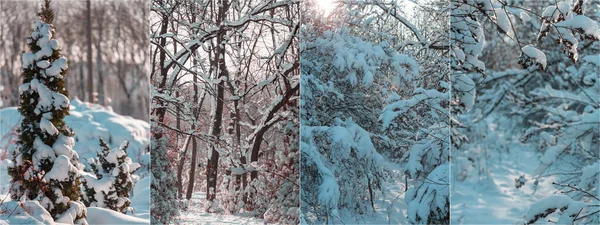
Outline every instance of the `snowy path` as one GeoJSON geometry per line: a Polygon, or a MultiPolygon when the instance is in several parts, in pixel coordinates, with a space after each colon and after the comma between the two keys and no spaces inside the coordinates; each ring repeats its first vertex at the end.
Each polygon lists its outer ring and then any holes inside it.
{"type": "Polygon", "coordinates": [[[204,210],[204,204],[203,204],[206,194],[204,193],[197,192],[193,194],[187,211],[182,211],[178,220],[178,224],[187,224],[210,225],[232,224],[247,225],[262,225],[266,223],[264,221],[256,218],[236,216],[237,215],[227,215],[211,213],[206,213],[204,210]]]}
{"type": "MultiPolygon", "coordinates": [[[[353,215],[349,212],[345,211],[340,211],[343,224],[382,224],[380,225],[389,224],[393,225],[396,224],[408,224],[406,213],[408,207],[404,201],[405,188],[403,180],[399,174],[399,165],[391,163],[388,166],[397,176],[388,180],[389,181],[382,184],[382,187],[384,194],[379,193],[377,198],[374,202],[375,210],[374,212],[369,212],[362,216],[353,215]]],[[[335,223],[339,223],[339,221],[335,221],[335,223]]]]}
{"type": "Polygon", "coordinates": [[[456,181],[452,190],[451,201],[451,222],[454,224],[512,224],[523,217],[532,203],[544,197],[549,193],[553,193],[552,178],[539,179],[539,185],[535,191],[531,174],[539,162],[539,155],[535,153],[533,149],[527,147],[521,144],[514,143],[509,145],[510,152],[499,155],[493,155],[488,163],[489,177],[485,178],[479,178],[476,171],[465,182],[460,182],[456,181]],[[528,179],[524,186],[518,189],[515,186],[515,179],[522,175],[528,179]]]}

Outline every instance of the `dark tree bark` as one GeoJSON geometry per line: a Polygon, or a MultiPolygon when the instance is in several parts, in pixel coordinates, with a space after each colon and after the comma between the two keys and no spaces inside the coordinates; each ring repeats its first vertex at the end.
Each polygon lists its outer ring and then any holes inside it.
{"type": "Polygon", "coordinates": [[[88,82],[87,86],[88,90],[88,101],[92,103],[94,102],[94,84],[93,80],[94,76],[93,75],[92,48],[92,31],[91,10],[91,0],[88,0],[86,5],[87,7],[87,13],[86,15],[88,32],[87,33],[87,51],[88,73],[88,82]]]}
{"type": "MultiPolygon", "coordinates": [[[[216,149],[215,145],[219,143],[219,138],[221,130],[223,109],[224,87],[224,80],[227,80],[228,76],[227,67],[225,61],[225,49],[221,46],[224,41],[225,30],[221,30],[217,35],[216,39],[215,56],[214,63],[216,63],[215,67],[218,68],[218,76],[217,78],[222,80],[216,85],[216,92],[215,101],[216,101],[213,121],[211,135],[215,140],[213,145],[211,145],[211,153],[207,165],[206,173],[207,175],[207,200],[212,201],[216,198],[216,191],[217,177],[219,153],[216,149]]],[[[216,20],[216,24],[220,26],[225,18],[225,13],[229,6],[227,0],[222,0],[221,5],[218,9],[218,12],[216,20]]]]}

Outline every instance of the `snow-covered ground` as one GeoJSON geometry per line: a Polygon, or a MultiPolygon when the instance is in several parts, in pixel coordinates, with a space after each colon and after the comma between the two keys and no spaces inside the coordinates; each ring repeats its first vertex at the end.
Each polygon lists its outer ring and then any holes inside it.
{"type": "MultiPolygon", "coordinates": [[[[98,137],[103,138],[111,148],[119,147],[121,143],[127,140],[130,141],[127,153],[134,163],[139,163],[143,166],[136,173],[134,180],[134,189],[130,199],[134,211],[133,215],[126,215],[109,210],[93,207],[87,207],[87,223],[92,224],[148,224],[150,215],[150,184],[148,176],[148,165],[150,156],[148,151],[150,126],[148,122],[117,114],[107,107],[86,103],[74,98],[71,103],[70,115],[66,117],[65,122],[75,131],[75,144],[74,149],[78,154],[81,160],[88,168],[87,159],[96,156],[96,151],[100,149],[98,137]]],[[[22,207],[16,202],[12,201],[8,195],[8,190],[10,186],[10,178],[7,173],[7,165],[11,163],[8,150],[13,147],[17,136],[16,127],[20,125],[21,116],[16,107],[7,107],[0,110],[0,224],[47,224],[49,214],[45,215],[42,210],[37,210],[36,202],[27,202],[26,207],[22,207]]]]}
{"type": "Polygon", "coordinates": [[[392,171],[393,177],[382,184],[383,194],[378,194],[376,199],[374,202],[374,211],[361,215],[353,214],[347,210],[340,211],[340,217],[341,221],[332,221],[336,224],[408,224],[407,217],[407,205],[404,201],[405,188],[404,181],[401,177],[399,172],[400,170],[400,166],[392,163],[387,163],[387,169],[392,171]]]}
{"type": "Polygon", "coordinates": [[[453,150],[454,159],[452,166],[453,186],[451,190],[451,224],[512,224],[523,219],[532,204],[557,192],[552,185],[554,177],[543,177],[538,179],[538,185],[534,185],[533,173],[535,168],[539,165],[539,160],[541,153],[535,151],[534,147],[529,144],[523,144],[513,137],[504,138],[505,133],[501,130],[496,130],[493,134],[474,143],[466,145],[468,149],[453,150]],[[460,157],[470,158],[480,164],[479,169],[471,167],[460,167],[460,157]],[[516,182],[522,175],[526,181],[522,187],[516,189],[516,182]],[[460,181],[460,173],[469,174],[464,181],[460,181]],[[465,150],[473,153],[466,156],[460,154],[465,150]]]}
{"type": "Polygon", "coordinates": [[[182,211],[177,221],[178,224],[212,225],[230,224],[243,225],[262,225],[266,223],[263,220],[251,217],[245,217],[233,215],[227,215],[212,213],[206,213],[204,210],[204,202],[206,197],[206,193],[197,192],[193,194],[186,211],[182,211]]]}

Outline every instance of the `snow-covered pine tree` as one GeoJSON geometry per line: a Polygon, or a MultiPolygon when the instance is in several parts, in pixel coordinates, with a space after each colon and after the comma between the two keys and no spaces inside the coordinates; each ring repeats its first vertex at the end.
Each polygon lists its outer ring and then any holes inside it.
{"type": "Polygon", "coordinates": [[[127,157],[127,149],[129,142],[124,142],[120,147],[111,150],[107,143],[99,138],[101,150],[97,153],[98,158],[91,158],[88,161],[96,177],[85,176],[83,182],[85,189],[85,196],[82,198],[86,206],[93,206],[109,208],[118,212],[125,213],[131,210],[129,196],[133,186],[132,175],[140,166],[138,163],[133,163],[131,158],[127,157]]]}
{"type": "Polygon", "coordinates": [[[80,190],[80,166],[78,154],[72,149],[74,145],[73,132],[65,123],[63,119],[68,113],[70,103],[67,97],[64,79],[68,66],[67,59],[61,56],[58,41],[54,39],[53,12],[50,8],[50,1],[46,0],[39,15],[40,19],[35,22],[33,26],[34,30],[27,41],[30,51],[24,53],[22,59],[23,85],[19,86],[20,96],[20,106],[19,111],[23,117],[16,147],[11,153],[14,164],[10,166],[9,170],[12,186],[10,193],[13,200],[24,201],[39,200],[41,205],[47,210],[57,222],[85,224],[86,210],[83,204],[79,202],[80,190]]]}

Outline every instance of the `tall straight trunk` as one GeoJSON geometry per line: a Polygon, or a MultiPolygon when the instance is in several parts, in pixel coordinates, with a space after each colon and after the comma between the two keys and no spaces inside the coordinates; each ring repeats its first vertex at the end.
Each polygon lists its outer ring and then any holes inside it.
{"type": "MultiPolygon", "coordinates": [[[[217,36],[216,41],[217,45],[215,48],[215,59],[216,65],[212,65],[218,68],[218,76],[217,78],[221,80],[216,86],[215,106],[211,135],[215,139],[213,145],[210,146],[211,150],[210,157],[207,164],[207,200],[212,201],[216,198],[216,191],[217,177],[219,153],[216,149],[215,145],[219,143],[219,138],[221,130],[223,112],[224,84],[224,80],[227,80],[228,74],[225,62],[225,50],[223,47],[225,31],[221,30],[217,36]]],[[[228,7],[227,0],[221,0],[221,4],[218,8],[218,12],[216,20],[216,24],[220,26],[225,17],[225,13],[228,7]]]]}
{"type": "Polygon", "coordinates": [[[97,69],[96,69],[98,77],[97,87],[98,95],[98,104],[103,105],[105,105],[105,97],[104,86],[105,88],[102,70],[102,57],[101,44],[103,28],[102,22],[100,22],[98,26],[98,38],[96,46],[96,51],[97,69]]]}
{"type": "MultiPolygon", "coordinates": [[[[188,148],[189,147],[190,139],[193,137],[189,136],[186,139],[184,146],[184,150],[182,154],[180,156],[179,162],[177,170],[177,178],[178,194],[178,198],[182,200],[183,190],[183,179],[182,175],[188,148]]],[[[196,165],[191,165],[192,167],[196,165]]]]}
{"type": "MultiPolygon", "coordinates": [[[[178,165],[177,170],[177,180],[178,194],[178,198],[181,199],[182,197],[183,188],[182,173],[183,168],[187,151],[187,143],[184,144],[184,149],[182,153],[180,149],[178,148],[182,147],[180,145],[180,136],[181,136],[178,132],[177,137],[177,150],[179,154],[180,162],[178,165]]],[[[179,108],[176,108],[176,128],[177,130],[181,130],[181,115],[179,108]]],[[[179,91],[175,91],[176,98],[179,98],[179,91]]],[[[187,137],[185,142],[189,142],[189,137],[188,139],[187,137]]]]}
{"type": "MultiPolygon", "coordinates": [[[[195,137],[191,137],[193,145],[192,148],[192,156],[191,160],[189,180],[187,192],[186,199],[191,199],[194,188],[196,170],[197,164],[196,159],[197,161],[197,141],[195,137]]],[[[192,111],[195,119],[197,119],[201,105],[194,105],[198,103],[198,79],[196,75],[197,74],[193,74],[193,89],[194,93],[193,100],[193,106],[192,111]]],[[[192,132],[196,130],[196,122],[194,121],[191,126],[192,132]]],[[[195,68],[198,63],[194,57],[193,63],[195,68]]]]}
{"type": "MultiPolygon", "coordinates": [[[[166,55],[165,51],[159,51],[159,65],[161,65],[160,70],[160,77],[159,75],[160,80],[156,88],[158,93],[160,94],[164,93],[164,89],[166,86],[168,69],[163,66],[166,59],[166,55]]],[[[166,107],[162,104],[164,104],[161,100],[157,100],[157,107],[154,112],[157,121],[163,123],[166,112],[166,107]]],[[[169,19],[167,14],[163,14],[162,17],[160,35],[167,33],[169,19]]],[[[153,133],[153,139],[158,141],[162,139],[163,135],[163,129],[155,129],[153,133]]],[[[164,37],[160,39],[160,46],[165,47],[166,45],[166,38],[164,37]]],[[[156,146],[160,148],[165,146],[156,146]]]]}
{"type": "Polygon", "coordinates": [[[195,170],[197,166],[196,164],[197,152],[197,142],[195,137],[191,137],[192,141],[192,156],[190,166],[190,170],[189,181],[187,190],[186,199],[190,200],[192,196],[194,188],[195,178],[195,170]]]}
{"type": "Polygon", "coordinates": [[[88,91],[88,101],[93,103],[94,101],[94,85],[93,87],[94,82],[92,59],[93,58],[92,53],[92,32],[91,11],[91,0],[88,0],[86,6],[87,4],[87,11],[86,16],[88,32],[87,33],[87,51],[88,73],[88,81],[87,85],[88,91]]]}
{"type": "MultiPolygon", "coordinates": [[[[85,101],[85,95],[86,97],[85,88],[85,75],[83,63],[80,63],[79,66],[80,75],[79,80],[79,88],[77,92],[79,95],[81,99],[79,100],[85,101]]],[[[79,62],[83,62],[83,55],[81,57],[81,61],[79,62]]]]}

